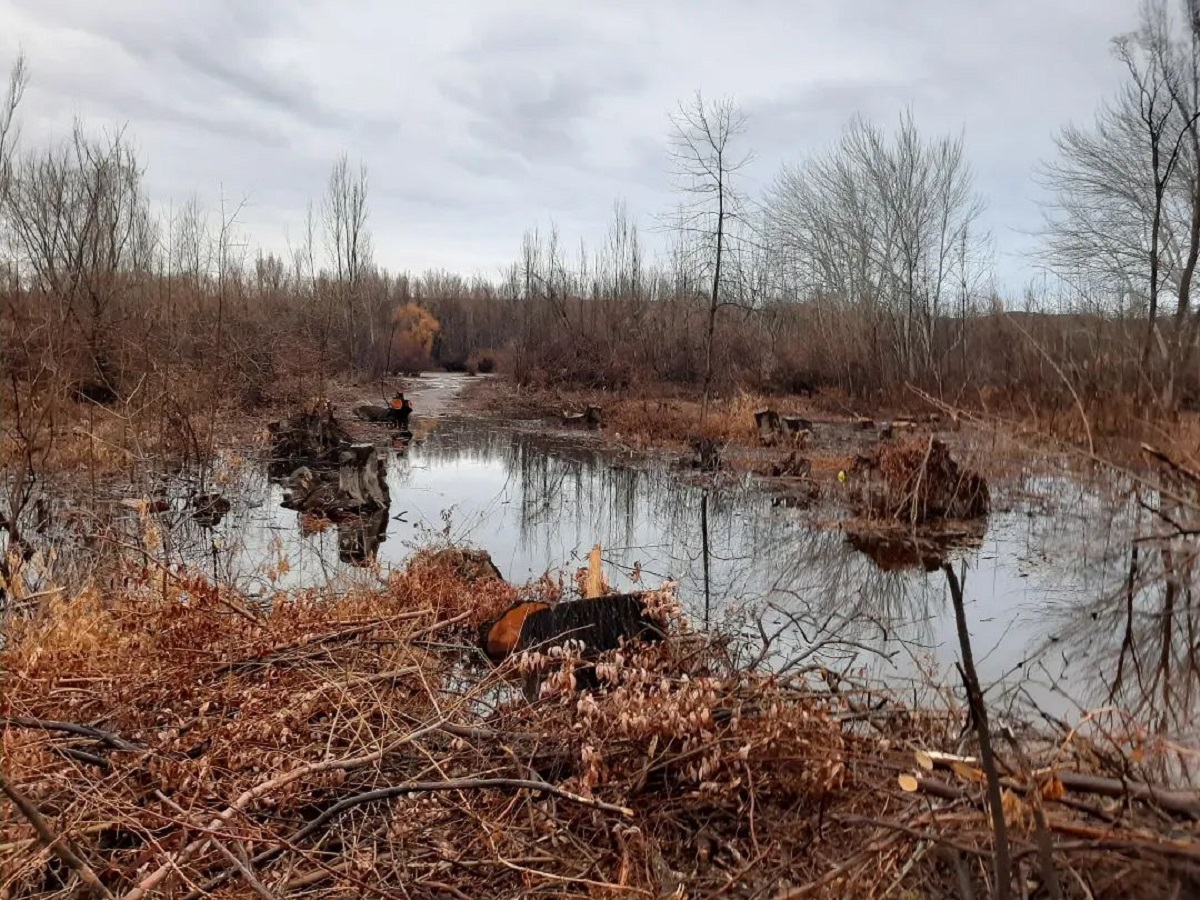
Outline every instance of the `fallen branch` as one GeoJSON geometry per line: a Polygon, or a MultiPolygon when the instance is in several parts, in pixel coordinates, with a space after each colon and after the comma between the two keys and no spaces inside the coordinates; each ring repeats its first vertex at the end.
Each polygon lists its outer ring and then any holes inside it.
{"type": "Polygon", "coordinates": [[[7,727],[15,727],[63,732],[89,738],[106,744],[118,750],[140,752],[146,748],[130,742],[114,734],[88,726],[69,722],[46,720],[23,716],[0,717],[0,723],[7,727]]]}
{"type": "Polygon", "coordinates": [[[65,835],[56,835],[31,801],[13,785],[0,772],[0,789],[13,803],[34,828],[42,842],[66,865],[76,873],[84,884],[93,892],[105,898],[113,898],[112,893],[102,884],[89,864],[77,854],[65,835]]]}
{"type": "MultiPolygon", "coordinates": [[[[299,767],[260,784],[246,791],[207,824],[206,830],[212,831],[227,823],[235,814],[242,811],[251,803],[275,790],[301,778],[326,772],[354,770],[376,762],[400,746],[416,739],[424,734],[437,729],[441,721],[430,724],[369,754],[345,759],[324,761],[299,767]]],[[[147,876],[137,885],[123,896],[124,900],[139,900],[154,890],[183,863],[208,844],[211,838],[204,836],[188,845],[147,876]]]]}

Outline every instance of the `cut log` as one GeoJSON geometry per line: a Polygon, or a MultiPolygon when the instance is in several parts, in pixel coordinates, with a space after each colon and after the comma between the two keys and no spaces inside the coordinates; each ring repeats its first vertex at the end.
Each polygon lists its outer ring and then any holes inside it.
{"type": "Polygon", "coordinates": [[[360,419],[371,422],[382,422],[387,421],[390,416],[390,409],[386,407],[369,404],[361,404],[353,408],[353,413],[360,419]]]}
{"type": "MultiPolygon", "coordinates": [[[[641,592],[606,596],[550,605],[541,601],[527,601],[516,604],[495,620],[482,624],[479,632],[482,648],[490,661],[497,665],[509,655],[526,651],[541,652],[570,641],[582,644],[585,664],[574,668],[575,685],[580,689],[597,689],[600,685],[592,660],[600,653],[620,647],[622,643],[637,640],[656,642],[666,638],[666,629],[647,612],[641,592]]],[[[545,672],[533,671],[526,674],[523,685],[526,698],[534,701],[545,672]]]]}
{"type": "Polygon", "coordinates": [[[603,427],[603,417],[601,408],[594,405],[589,405],[583,413],[572,413],[566,410],[562,411],[562,419],[564,423],[572,425],[583,425],[593,429],[597,429],[603,427]]]}

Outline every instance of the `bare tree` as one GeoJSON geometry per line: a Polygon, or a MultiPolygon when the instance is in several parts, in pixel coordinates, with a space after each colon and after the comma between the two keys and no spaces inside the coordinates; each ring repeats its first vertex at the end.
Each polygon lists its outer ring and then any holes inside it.
{"type": "Polygon", "coordinates": [[[79,329],[94,376],[109,388],[115,328],[111,318],[131,273],[151,271],[158,240],[142,186],[142,170],[131,146],[121,132],[102,138],[90,138],[77,122],[72,140],[49,150],[23,159],[15,168],[5,201],[6,215],[20,261],[32,275],[39,290],[58,305],[60,325],[79,329]]]}
{"type": "Polygon", "coordinates": [[[1145,316],[1138,357],[1144,366],[1150,362],[1149,377],[1163,407],[1173,408],[1178,399],[1178,375],[1186,371],[1194,350],[1196,328],[1189,315],[1194,274],[1200,255],[1200,45],[1195,0],[1184,0],[1185,28],[1181,31],[1164,0],[1144,0],[1138,30],[1114,39],[1114,51],[1129,73],[1117,96],[1100,108],[1091,127],[1066,126],[1057,137],[1058,158],[1041,168],[1042,179],[1055,191],[1047,210],[1046,260],[1060,272],[1105,285],[1114,306],[1130,295],[1142,300],[1138,316],[1145,316]],[[1162,333],[1160,304],[1164,293],[1174,293],[1177,302],[1167,336],[1162,333]]]}
{"type": "Polygon", "coordinates": [[[727,292],[729,256],[740,251],[744,235],[746,201],[738,183],[740,174],[754,157],[749,151],[739,152],[735,146],[736,138],[745,132],[746,116],[729,97],[707,102],[698,90],[689,102],[679,104],[678,111],[671,116],[670,157],[677,190],[684,198],[675,212],[674,224],[693,256],[692,262],[705,274],[708,285],[708,306],[705,333],[705,358],[701,415],[701,424],[706,416],[713,378],[713,352],[718,314],[723,307],[736,302],[727,292]]]}
{"type": "Polygon", "coordinates": [[[14,148],[19,138],[19,129],[16,122],[16,113],[22,99],[28,80],[27,60],[23,51],[18,55],[11,67],[8,88],[0,104],[0,199],[2,199],[11,176],[14,148]]]}
{"type": "Polygon", "coordinates": [[[970,306],[963,287],[978,282],[977,266],[987,236],[974,227],[984,203],[975,191],[961,136],[925,140],[909,112],[904,115],[892,141],[877,127],[857,117],[850,122],[834,149],[799,166],[786,165],[767,194],[767,218],[784,281],[818,306],[818,320],[828,320],[826,338],[834,338],[843,311],[853,309],[860,328],[865,328],[874,377],[883,382],[890,355],[898,347],[900,372],[906,379],[926,375],[941,383],[944,352],[938,335],[947,317],[970,306]]]}
{"type": "Polygon", "coordinates": [[[352,173],[347,155],[343,154],[334,165],[329,178],[324,207],[324,225],[327,249],[332,267],[332,274],[346,323],[351,359],[355,359],[362,350],[360,328],[365,325],[368,345],[374,345],[374,321],[366,308],[362,294],[364,277],[373,265],[370,235],[367,229],[368,212],[367,199],[367,169],[361,162],[357,171],[352,173]]]}

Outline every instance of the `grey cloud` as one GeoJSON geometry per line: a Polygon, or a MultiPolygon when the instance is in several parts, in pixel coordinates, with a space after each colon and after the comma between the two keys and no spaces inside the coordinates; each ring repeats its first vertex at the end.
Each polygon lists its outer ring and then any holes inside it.
{"type": "Polygon", "coordinates": [[[258,0],[254,3],[220,0],[198,4],[168,3],[97,4],[31,0],[23,4],[64,27],[79,28],[110,43],[160,76],[157,80],[138,85],[144,95],[164,90],[167,79],[178,93],[207,108],[223,112],[221,117],[208,113],[208,120],[236,134],[233,119],[249,120],[264,113],[322,124],[328,127],[348,127],[354,123],[317,101],[312,71],[282,71],[265,63],[261,43],[289,28],[306,5],[258,0]]]}
{"type": "Polygon", "coordinates": [[[352,5],[327,0],[207,0],[203,3],[180,0],[0,0],[0,57],[26,42],[34,78],[24,112],[28,145],[61,136],[76,111],[94,126],[126,123],[147,161],[148,187],[165,201],[191,193],[252,197],[245,220],[255,242],[281,251],[286,232],[299,233],[307,200],[321,197],[331,162],[343,151],[367,163],[377,259],[391,268],[424,268],[427,263],[492,272],[518,250],[523,228],[556,220],[566,243],[601,240],[615,199],[624,198],[654,245],[653,216],[671,203],[666,151],[667,113],[697,86],[710,95],[733,92],[751,116],[744,143],[759,155],[746,185],[753,191],[769,183],[780,165],[826,149],[855,112],[889,129],[908,105],[927,134],[963,131],[979,189],[991,204],[984,225],[996,235],[1001,279],[1019,287],[1040,216],[1032,166],[1053,152],[1052,133],[1069,120],[1085,121],[1121,75],[1109,52],[1108,38],[1137,24],[1132,0],[929,0],[920,4],[873,0],[839,4],[802,0],[751,0],[743,5],[687,2],[563,4],[550,0],[352,5]]]}
{"type": "Polygon", "coordinates": [[[490,155],[498,149],[531,163],[568,157],[581,151],[585,142],[580,127],[608,101],[637,93],[648,85],[649,78],[625,44],[591,34],[570,20],[550,16],[519,18],[500,22],[487,29],[455,55],[457,74],[438,80],[441,92],[448,100],[461,106],[470,117],[469,131],[486,154],[490,155]]]}

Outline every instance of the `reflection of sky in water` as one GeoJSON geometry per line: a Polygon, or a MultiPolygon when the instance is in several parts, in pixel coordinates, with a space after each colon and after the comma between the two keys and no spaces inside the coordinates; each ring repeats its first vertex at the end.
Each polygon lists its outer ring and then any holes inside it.
{"type": "MultiPolygon", "coordinates": [[[[488,550],[505,576],[518,583],[552,570],[582,565],[592,544],[601,541],[610,578],[626,589],[634,563],[640,563],[644,585],[674,577],[694,620],[704,621],[701,489],[667,467],[638,466],[603,455],[578,438],[535,435],[468,420],[448,419],[405,456],[389,456],[390,519],[377,555],[382,572],[401,564],[432,531],[442,530],[447,509],[452,536],[488,550]]],[[[989,692],[993,703],[1018,686],[1051,712],[1072,709],[1058,691],[1094,705],[1098,665],[1110,666],[1111,645],[1124,627],[1108,612],[1092,616],[1095,606],[1122,593],[1133,526],[1121,491],[1102,496],[1065,478],[1042,478],[1000,495],[981,548],[965,553],[967,613],[977,665],[984,683],[1005,680],[989,692]]],[[[804,512],[772,507],[769,497],[748,488],[728,487],[710,494],[708,502],[712,620],[757,632],[738,612],[758,612],[766,601],[798,619],[798,627],[786,629],[774,648],[777,663],[795,657],[817,642],[828,642],[820,661],[906,683],[922,668],[957,683],[958,645],[952,610],[942,572],[885,572],[847,545],[840,531],[813,527],[804,512]]],[[[338,529],[301,537],[296,513],[280,507],[281,489],[256,473],[245,478],[242,500],[214,533],[221,545],[214,563],[219,574],[249,588],[268,589],[267,570],[286,557],[289,570],[276,576],[277,587],[329,586],[378,576],[339,561],[338,529]]],[[[782,612],[767,609],[764,620],[769,634],[788,621],[782,612]]],[[[208,541],[190,522],[174,535],[208,541]]]]}

